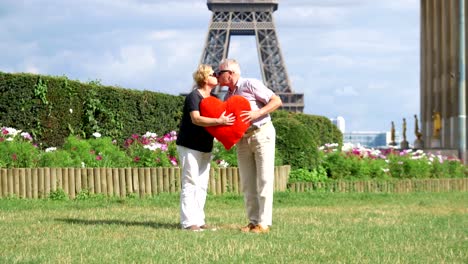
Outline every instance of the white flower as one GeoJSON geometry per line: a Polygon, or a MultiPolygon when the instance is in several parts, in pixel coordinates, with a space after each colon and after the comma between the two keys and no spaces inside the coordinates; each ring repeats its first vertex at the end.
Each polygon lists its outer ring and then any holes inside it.
{"type": "Polygon", "coordinates": [[[152,132],[147,131],[145,135],[142,136],[145,138],[157,138],[157,134],[152,132]]]}
{"type": "Polygon", "coordinates": [[[22,132],[21,135],[24,139],[31,141],[33,140],[32,136],[27,132],[22,132]]]}
{"type": "Polygon", "coordinates": [[[84,162],[81,162],[81,167],[83,168],[87,167],[86,166],[84,162]]]}
{"type": "Polygon", "coordinates": [[[73,113],[73,109],[70,108],[69,111],[71,115],[73,113]]]}
{"type": "Polygon", "coordinates": [[[143,148],[148,149],[152,151],[154,151],[158,149],[162,149],[163,144],[155,142],[154,144],[154,142],[147,145],[144,145],[143,148]]]}
{"type": "Polygon", "coordinates": [[[57,150],[57,148],[55,147],[48,147],[50,148],[46,148],[45,151],[46,152],[52,152],[57,150]]]}
{"type": "Polygon", "coordinates": [[[229,163],[224,160],[220,160],[222,161],[219,161],[218,166],[219,164],[219,167],[225,168],[229,166],[229,163]]]}
{"type": "Polygon", "coordinates": [[[98,132],[96,132],[92,134],[95,138],[100,138],[101,136],[102,135],[98,132]]]}
{"type": "Polygon", "coordinates": [[[390,171],[388,168],[382,168],[382,170],[386,173],[390,171]]]}

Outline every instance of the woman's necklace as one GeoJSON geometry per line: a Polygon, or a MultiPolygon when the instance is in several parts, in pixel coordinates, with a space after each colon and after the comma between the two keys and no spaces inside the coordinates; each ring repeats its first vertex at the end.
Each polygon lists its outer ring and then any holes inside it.
{"type": "Polygon", "coordinates": [[[201,88],[198,89],[198,90],[201,95],[205,98],[210,96],[210,92],[205,90],[201,88]]]}

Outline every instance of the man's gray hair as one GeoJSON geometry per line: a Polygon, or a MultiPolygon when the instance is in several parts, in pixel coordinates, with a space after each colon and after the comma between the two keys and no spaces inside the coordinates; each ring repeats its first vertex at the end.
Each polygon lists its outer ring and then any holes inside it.
{"type": "Polygon", "coordinates": [[[219,65],[219,70],[230,70],[240,75],[241,73],[240,66],[238,62],[234,59],[230,59],[226,58],[222,60],[219,65]]]}

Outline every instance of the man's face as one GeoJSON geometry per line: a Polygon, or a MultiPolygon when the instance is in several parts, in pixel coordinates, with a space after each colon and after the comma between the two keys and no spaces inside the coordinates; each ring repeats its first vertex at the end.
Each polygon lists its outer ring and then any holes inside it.
{"type": "Polygon", "coordinates": [[[233,72],[229,70],[221,70],[217,72],[217,77],[219,85],[224,86],[228,86],[230,85],[232,80],[232,76],[233,72]]]}

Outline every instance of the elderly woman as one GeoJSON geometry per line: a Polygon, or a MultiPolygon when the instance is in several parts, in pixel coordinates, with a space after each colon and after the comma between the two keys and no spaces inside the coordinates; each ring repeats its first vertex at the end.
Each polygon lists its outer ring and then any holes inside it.
{"type": "Polygon", "coordinates": [[[211,66],[202,63],[193,74],[193,78],[197,85],[192,92],[186,96],[183,110],[183,114],[176,143],[180,161],[181,169],[182,186],[180,200],[180,219],[182,228],[193,231],[201,231],[206,228],[204,208],[207,192],[211,158],[211,153],[213,146],[213,136],[208,133],[204,127],[222,125],[233,125],[235,118],[233,114],[225,115],[225,111],[217,118],[204,117],[200,115],[200,103],[203,99],[213,95],[212,90],[217,86],[218,82],[215,74],[211,66]]]}

